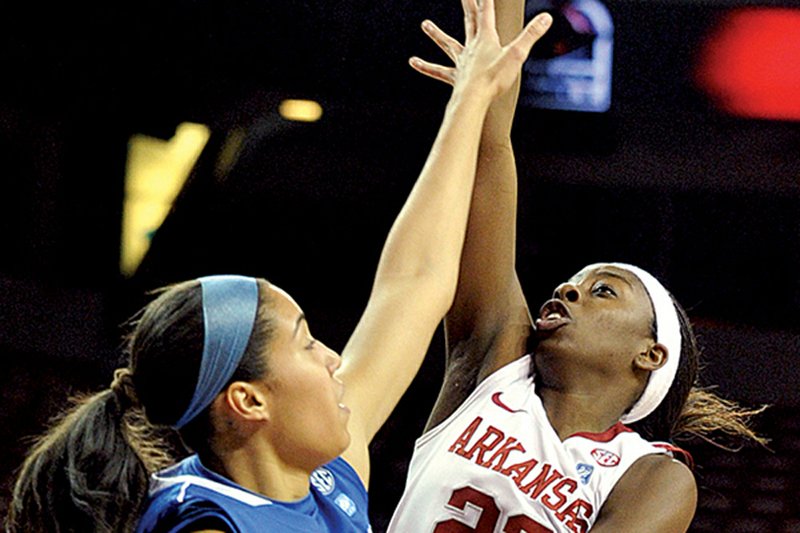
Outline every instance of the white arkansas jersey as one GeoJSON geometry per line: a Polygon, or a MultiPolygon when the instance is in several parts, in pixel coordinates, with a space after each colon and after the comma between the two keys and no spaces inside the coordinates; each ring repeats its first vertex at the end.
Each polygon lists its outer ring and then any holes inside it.
{"type": "Polygon", "coordinates": [[[503,367],[484,380],[449,418],[417,440],[404,493],[389,526],[390,533],[435,533],[460,532],[501,533],[585,532],[593,525],[603,504],[619,479],[636,460],[647,454],[669,453],[666,449],[646,441],[636,433],[619,423],[603,433],[577,433],[562,442],[550,424],[540,399],[534,390],[530,356],[526,356],[503,367]]]}

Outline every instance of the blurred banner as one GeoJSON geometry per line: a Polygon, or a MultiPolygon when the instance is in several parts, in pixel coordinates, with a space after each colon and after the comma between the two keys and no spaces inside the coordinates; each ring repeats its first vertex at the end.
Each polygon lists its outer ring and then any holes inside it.
{"type": "Polygon", "coordinates": [[[520,104],[526,107],[589,112],[606,112],[611,104],[612,59],[614,26],[609,11],[603,3],[597,0],[529,0],[526,6],[526,19],[542,11],[548,11],[555,20],[550,30],[537,44],[524,68],[520,99],[520,104]]]}

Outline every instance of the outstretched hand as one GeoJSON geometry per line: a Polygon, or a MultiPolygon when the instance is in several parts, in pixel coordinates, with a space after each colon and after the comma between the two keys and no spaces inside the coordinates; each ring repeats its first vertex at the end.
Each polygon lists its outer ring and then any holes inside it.
{"type": "Polygon", "coordinates": [[[409,62],[414,69],[423,74],[451,85],[457,88],[471,84],[481,84],[492,99],[510,88],[519,74],[521,68],[535,42],[547,31],[552,22],[552,17],[546,13],[541,13],[529,22],[517,36],[506,46],[502,46],[496,29],[494,0],[461,0],[464,13],[465,41],[463,45],[443,31],[430,20],[425,20],[422,24],[422,29],[445,53],[453,61],[454,66],[448,67],[428,62],[413,56],[409,62]]]}

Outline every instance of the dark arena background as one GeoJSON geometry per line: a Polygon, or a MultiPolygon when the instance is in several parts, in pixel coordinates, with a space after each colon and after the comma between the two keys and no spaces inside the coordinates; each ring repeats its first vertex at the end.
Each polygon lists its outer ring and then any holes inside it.
{"type": "MultiPolygon", "coordinates": [[[[462,32],[459,1],[148,0],[105,4],[25,2],[4,9],[0,48],[3,81],[0,85],[0,429],[0,513],[5,514],[14,474],[34,436],[74,393],[107,387],[114,368],[121,365],[121,323],[145,302],[146,290],[211,272],[263,276],[289,291],[305,310],[316,336],[340,351],[365,304],[382,242],[422,165],[441,117],[449,88],[414,73],[405,62],[412,54],[439,61],[444,59],[418,28],[426,16],[457,36],[462,32]],[[119,265],[129,248],[122,236],[133,194],[128,188],[136,147],[144,143],[160,152],[186,123],[204,125],[209,138],[162,225],[145,228],[150,250],[125,270],[119,265]],[[322,117],[315,122],[289,121],[279,111],[285,99],[313,100],[322,107],[322,117]]],[[[538,307],[558,284],[587,263],[606,260],[632,261],[655,272],[689,310],[706,354],[701,382],[748,406],[772,405],[757,421],[757,429],[771,439],[770,448],[749,447],[732,454],[699,442],[688,445],[695,457],[700,500],[692,532],[800,532],[800,61],[800,10],[794,0],[605,0],[614,25],[610,109],[597,113],[538,108],[528,100],[519,107],[514,134],[520,177],[519,272],[531,306],[538,307]]],[[[371,515],[375,532],[383,531],[402,490],[413,441],[420,434],[442,375],[443,339],[438,333],[419,376],[372,445],[371,515]]]]}

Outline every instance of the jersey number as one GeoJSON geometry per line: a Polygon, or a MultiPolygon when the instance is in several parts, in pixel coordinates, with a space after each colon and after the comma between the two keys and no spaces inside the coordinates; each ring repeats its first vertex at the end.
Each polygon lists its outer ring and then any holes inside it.
{"type": "MultiPolygon", "coordinates": [[[[454,518],[438,522],[433,533],[493,533],[501,515],[500,509],[495,502],[494,498],[471,487],[463,487],[453,491],[447,505],[456,510],[464,511],[468,503],[480,509],[480,518],[474,528],[454,518]]],[[[506,520],[502,530],[503,533],[551,533],[551,531],[524,514],[519,514],[510,517],[506,520]]]]}

